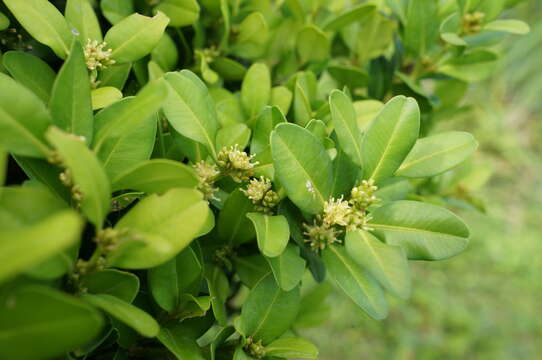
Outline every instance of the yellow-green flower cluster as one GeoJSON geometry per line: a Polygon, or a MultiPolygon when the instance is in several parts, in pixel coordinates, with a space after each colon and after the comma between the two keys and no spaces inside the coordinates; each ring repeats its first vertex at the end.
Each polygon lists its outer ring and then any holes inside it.
{"type": "Polygon", "coordinates": [[[349,202],[356,209],[364,211],[370,206],[377,202],[378,198],[374,195],[378,188],[374,183],[373,179],[368,180],[363,180],[359,186],[354,187],[351,191],[351,198],[349,202]]]}
{"type": "Polygon", "coordinates": [[[251,200],[254,205],[254,209],[259,212],[267,214],[271,214],[273,209],[277,206],[280,200],[278,194],[272,190],[272,184],[270,180],[262,176],[258,179],[251,179],[246,189],[241,189],[242,192],[251,200]]]}
{"type": "Polygon", "coordinates": [[[247,339],[247,343],[245,346],[245,350],[249,353],[251,357],[258,359],[259,359],[263,358],[266,354],[266,350],[264,346],[263,347],[261,339],[257,342],[253,342],[255,341],[250,337],[248,338],[247,339]]]}
{"type": "Polygon", "coordinates": [[[317,218],[312,225],[304,224],[306,230],[303,234],[307,237],[305,240],[310,246],[313,251],[318,252],[324,250],[326,247],[335,242],[339,242],[338,237],[338,232],[332,227],[319,223],[318,218],[317,218]]]}
{"type": "Polygon", "coordinates": [[[228,148],[224,147],[219,153],[217,157],[217,164],[222,174],[227,174],[236,182],[248,181],[250,177],[254,175],[254,167],[258,162],[252,162],[254,155],[249,155],[245,152],[238,149],[238,145],[237,144],[228,148]]]}
{"type": "Polygon", "coordinates": [[[193,165],[193,166],[197,175],[199,179],[198,189],[204,194],[205,199],[210,200],[215,198],[214,194],[217,188],[213,185],[220,173],[217,169],[216,165],[212,164],[208,164],[204,161],[201,161],[193,165]]]}
{"type": "Polygon", "coordinates": [[[111,60],[112,49],[106,49],[107,43],[104,42],[100,43],[96,40],[92,40],[88,39],[84,49],[85,60],[87,67],[90,71],[104,69],[114,64],[115,62],[112,58],[111,60]]]}
{"type": "Polygon", "coordinates": [[[481,12],[477,11],[476,12],[464,14],[462,21],[462,33],[469,35],[476,34],[482,30],[482,24],[485,14],[481,12]]]}

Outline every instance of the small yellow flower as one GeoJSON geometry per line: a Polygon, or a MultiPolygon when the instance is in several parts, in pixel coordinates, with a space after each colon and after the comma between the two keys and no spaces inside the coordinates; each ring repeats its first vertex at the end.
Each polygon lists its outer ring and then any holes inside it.
{"type": "Polygon", "coordinates": [[[214,194],[217,189],[213,185],[216,179],[220,173],[219,172],[214,164],[208,164],[203,161],[201,161],[193,165],[193,167],[199,179],[198,189],[203,193],[206,200],[215,199],[214,194]]]}
{"type": "Polygon", "coordinates": [[[272,190],[272,184],[270,180],[262,176],[258,179],[251,179],[246,189],[240,189],[252,202],[255,206],[255,210],[267,214],[271,214],[273,208],[277,206],[280,199],[277,193],[272,190]]]}
{"type": "Polygon", "coordinates": [[[114,64],[116,62],[110,58],[112,53],[112,49],[105,49],[107,44],[104,42],[100,43],[96,40],[92,40],[88,39],[84,49],[85,60],[86,62],[87,68],[91,71],[108,68],[107,67],[114,64]]]}
{"type": "Polygon", "coordinates": [[[323,219],[323,223],[328,226],[336,225],[343,226],[348,226],[352,210],[348,202],[341,197],[337,199],[332,198],[324,203],[323,219]]]}
{"type": "Polygon", "coordinates": [[[350,204],[355,208],[359,210],[365,211],[368,207],[378,201],[379,199],[374,195],[378,188],[374,183],[372,179],[368,180],[363,180],[359,186],[355,187],[351,190],[351,195],[350,204]]]}
{"type": "Polygon", "coordinates": [[[238,149],[238,145],[237,144],[228,148],[224,147],[219,153],[217,157],[217,165],[222,173],[230,175],[234,181],[239,182],[248,181],[250,177],[254,175],[254,166],[258,164],[257,162],[252,162],[254,155],[249,155],[245,152],[238,149]]]}
{"type": "Polygon", "coordinates": [[[304,241],[308,243],[313,251],[318,252],[323,250],[332,243],[339,242],[337,237],[338,233],[333,227],[326,226],[325,224],[319,224],[318,218],[312,225],[304,224],[305,230],[304,235],[308,238],[304,241]]]}

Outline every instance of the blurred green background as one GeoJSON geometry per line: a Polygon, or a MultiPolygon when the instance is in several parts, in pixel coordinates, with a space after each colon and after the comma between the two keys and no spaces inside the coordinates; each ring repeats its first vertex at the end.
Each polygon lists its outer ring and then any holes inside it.
{"type": "Polygon", "coordinates": [[[539,314],[542,307],[542,0],[529,0],[507,15],[527,21],[531,27],[531,33],[522,37],[513,37],[500,49],[505,55],[495,76],[489,80],[476,84],[465,99],[466,110],[446,120],[446,127],[474,132],[481,146],[472,164],[481,169],[473,183],[491,173],[488,182],[474,193],[486,206],[486,213],[470,209],[457,210],[470,225],[472,234],[471,244],[465,253],[446,261],[430,263],[412,261],[413,296],[407,301],[390,298],[391,306],[389,317],[382,321],[372,320],[343,297],[333,295],[327,300],[330,308],[330,318],[321,328],[304,330],[302,334],[319,344],[321,360],[398,359],[542,359],[542,320],[539,314]]]}

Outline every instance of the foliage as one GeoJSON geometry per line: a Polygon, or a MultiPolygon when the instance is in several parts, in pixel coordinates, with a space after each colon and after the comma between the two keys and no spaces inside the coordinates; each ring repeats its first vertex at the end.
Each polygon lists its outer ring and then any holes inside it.
{"type": "Polygon", "coordinates": [[[411,291],[408,260],[442,260],[464,251],[471,235],[464,221],[445,207],[454,201],[481,206],[468,191],[454,192],[477,168],[451,173],[475,151],[478,142],[468,133],[456,131],[433,134],[435,125],[448,115],[462,111],[459,103],[471,83],[493,73],[498,55],[491,47],[507,33],[524,34],[529,28],[518,20],[496,20],[508,1],[374,1],[344,5],[342,1],[114,0],[21,1],[5,0],[0,8],[2,59],[0,70],[0,161],[5,162],[9,152],[8,186],[0,191],[0,356],[13,359],[80,358],[173,358],[186,359],[317,358],[316,346],[296,335],[296,328],[321,322],[328,276],[347,297],[376,320],[388,315],[386,292],[405,299],[411,291]],[[308,275],[320,284],[306,292],[308,275]],[[16,178],[21,169],[27,181],[16,178]]]}

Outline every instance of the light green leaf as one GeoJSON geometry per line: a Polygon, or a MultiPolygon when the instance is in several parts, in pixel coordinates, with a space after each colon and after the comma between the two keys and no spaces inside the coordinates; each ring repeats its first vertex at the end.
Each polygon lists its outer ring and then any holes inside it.
{"type": "Polygon", "coordinates": [[[394,35],[396,31],[396,22],[383,15],[379,12],[375,12],[373,15],[363,18],[358,31],[354,33],[353,41],[355,45],[355,50],[359,58],[358,62],[362,64],[371,59],[385,54],[387,50],[393,42],[394,35]]]}
{"type": "Polygon", "coordinates": [[[323,61],[328,58],[330,49],[330,41],[327,35],[320,29],[313,25],[307,25],[298,32],[296,40],[296,49],[302,64],[311,61],[323,61]]]}
{"type": "Polygon", "coordinates": [[[218,132],[216,138],[216,148],[219,149],[228,148],[235,145],[238,145],[239,149],[244,149],[247,145],[250,139],[251,132],[247,125],[240,123],[236,123],[238,124],[233,124],[222,127],[218,132]]]}
{"type": "Polygon", "coordinates": [[[339,198],[349,193],[356,183],[357,180],[360,176],[361,171],[359,166],[352,162],[348,156],[344,152],[339,149],[333,161],[333,174],[332,197],[339,198]]]}
{"type": "Polygon", "coordinates": [[[100,7],[105,18],[112,24],[116,24],[133,13],[134,13],[134,8],[132,0],[100,0],[100,7]]]}
{"type": "Polygon", "coordinates": [[[169,18],[160,12],[152,18],[135,13],[122,20],[113,26],[106,34],[104,40],[112,48],[111,58],[118,63],[122,63],[135,61],[150,53],[152,49],[156,46],[162,37],[165,29],[169,22],[169,18]]]}
{"type": "Polygon", "coordinates": [[[98,311],[81,300],[48,287],[34,285],[16,288],[0,299],[0,357],[5,359],[22,360],[37,360],[49,358],[55,358],[86,344],[93,340],[99,333],[104,324],[103,318],[98,311]]]}
{"type": "Polygon", "coordinates": [[[88,149],[82,141],[74,135],[65,133],[55,127],[51,127],[46,133],[46,137],[51,144],[55,147],[67,169],[69,169],[75,186],[77,186],[82,196],[80,203],[82,211],[97,228],[101,228],[104,220],[110,208],[110,184],[104,171],[98,160],[92,151],[88,149]]]}
{"type": "Polygon", "coordinates": [[[253,211],[253,205],[250,199],[242,192],[238,189],[235,189],[226,200],[218,216],[217,230],[219,239],[223,242],[229,245],[238,245],[249,241],[254,238],[255,234],[254,228],[250,221],[246,216],[249,212],[253,211]]]}
{"type": "Polygon", "coordinates": [[[107,294],[120,299],[130,304],[135,298],[139,290],[139,278],[134,274],[113,269],[106,269],[95,272],[83,277],[81,280],[81,286],[88,290],[86,292],[93,294],[107,294]]]}
{"type": "Polygon", "coordinates": [[[293,111],[294,109],[294,119],[296,123],[302,126],[306,126],[313,116],[312,115],[311,100],[313,95],[310,88],[309,80],[307,75],[302,73],[297,75],[294,88],[293,111]]]}
{"type": "Polygon", "coordinates": [[[51,123],[51,119],[48,111],[44,105],[36,95],[26,88],[18,83],[7,75],[0,73],[0,87],[2,90],[0,93],[0,133],[3,135],[0,138],[0,145],[8,151],[18,155],[34,157],[45,157],[49,152],[49,148],[44,141],[44,132],[51,123]]]}
{"type": "Polygon", "coordinates": [[[160,194],[177,187],[190,188],[196,188],[199,182],[194,170],[189,166],[179,162],[166,159],[153,159],[138,164],[120,174],[112,180],[112,191],[123,190],[134,190],[149,193],[156,193],[160,194]]]}
{"type": "Polygon", "coordinates": [[[127,325],[135,330],[144,337],[153,337],[157,336],[160,330],[159,324],[148,314],[137,307],[114,296],[107,294],[83,294],[82,298],[93,305],[103,310],[111,316],[127,325]]]}
{"type": "Polygon", "coordinates": [[[366,87],[368,83],[369,77],[366,71],[362,69],[356,67],[343,65],[332,65],[327,68],[330,75],[337,81],[339,86],[346,86],[352,90],[358,88],[366,87]]]}
{"type": "Polygon", "coordinates": [[[346,94],[338,90],[335,90],[330,93],[329,101],[333,123],[339,142],[341,148],[350,158],[356,165],[362,165],[361,144],[362,136],[357,124],[356,113],[351,101],[346,94]]]}
{"type": "Polygon", "coordinates": [[[110,262],[117,267],[133,269],[148,268],[160,265],[172,258],[182,250],[188,246],[193,239],[204,234],[210,230],[209,226],[213,226],[213,215],[201,193],[193,189],[177,188],[170,190],[163,195],[150,195],[143,199],[126,214],[114,227],[119,230],[126,229],[129,234],[133,234],[132,241],[125,242],[111,253],[110,262]]]}
{"type": "Polygon", "coordinates": [[[53,120],[53,123],[66,132],[85,137],[85,142],[90,145],[93,135],[93,118],[91,96],[91,87],[88,78],[88,71],[85,62],[85,56],[80,42],[74,41],[67,59],[57,75],[52,91],[49,106],[53,120]]]}
{"type": "Polygon", "coordinates": [[[278,257],[266,257],[267,260],[271,268],[276,281],[282,290],[286,291],[290,291],[300,283],[305,271],[305,260],[299,256],[300,251],[298,247],[291,244],[290,243],[278,257]]]}
{"type": "Polygon", "coordinates": [[[214,316],[219,325],[226,326],[228,322],[227,312],[225,307],[227,299],[230,294],[230,289],[228,280],[220,267],[209,264],[205,264],[204,274],[212,301],[212,308],[214,316]]]}
{"type": "MultiPolygon", "coordinates": [[[[1,12],[0,13],[0,31],[2,31],[8,28],[10,24],[10,20],[9,19],[6,15],[1,12]]],[[[0,56],[1,58],[1,54],[0,56]]]]}
{"type": "Polygon", "coordinates": [[[164,32],[162,37],[156,46],[151,52],[151,60],[157,63],[160,67],[162,69],[166,71],[170,71],[174,70],[178,62],[178,50],[176,45],[172,38],[168,34],[167,32],[164,32]]]}
{"type": "Polygon", "coordinates": [[[276,338],[280,336],[288,330],[294,321],[298,311],[300,297],[299,286],[287,292],[280,289],[271,274],[269,274],[258,282],[255,287],[251,290],[241,310],[240,331],[245,336],[252,336],[255,341],[261,340],[264,345],[268,344],[276,338]]]}
{"type": "Polygon", "coordinates": [[[56,74],[46,62],[35,56],[19,51],[8,51],[3,56],[3,64],[15,80],[27,88],[33,91],[44,103],[48,103],[56,74]]]}
{"type": "Polygon", "coordinates": [[[252,222],[256,231],[258,246],[261,252],[268,257],[275,257],[280,255],[284,250],[288,242],[290,235],[288,223],[285,217],[281,215],[271,216],[255,212],[251,212],[246,215],[252,222]]]}
{"type": "Polygon", "coordinates": [[[101,28],[93,8],[89,0],[66,0],[65,16],[67,21],[71,28],[77,30],[82,43],[86,43],[88,39],[100,42],[102,41],[102,35],[101,28]]]}
{"type": "Polygon", "coordinates": [[[98,76],[99,86],[103,87],[112,86],[122,91],[127,80],[132,67],[132,63],[125,63],[123,64],[116,64],[100,70],[98,76]]]}
{"type": "Polygon", "coordinates": [[[347,10],[341,14],[337,16],[332,18],[323,25],[323,30],[328,31],[335,31],[339,30],[344,27],[349,25],[354,22],[360,21],[362,19],[366,16],[370,15],[376,10],[376,6],[373,4],[362,4],[347,10]]]}
{"type": "Polygon", "coordinates": [[[452,168],[460,164],[476,150],[478,144],[472,135],[465,132],[449,131],[419,139],[416,143],[402,164],[396,172],[396,176],[412,177],[414,178],[435,176],[452,168]]]}
{"type": "Polygon", "coordinates": [[[265,106],[256,120],[254,131],[254,135],[252,139],[250,150],[251,154],[258,154],[270,149],[270,135],[273,130],[279,123],[286,122],[286,119],[277,106],[265,106]]]}
{"type": "Polygon", "coordinates": [[[36,223],[15,229],[6,229],[3,225],[0,231],[0,282],[14,276],[18,273],[26,270],[31,266],[39,263],[62,251],[78,241],[83,225],[79,216],[71,210],[63,210],[51,215],[36,223]]]}
{"type": "Polygon", "coordinates": [[[372,121],[380,111],[384,105],[382,102],[375,100],[360,100],[353,103],[356,113],[357,121],[359,129],[364,132],[372,121]]]}
{"type": "Polygon", "coordinates": [[[271,92],[271,81],[269,68],[264,63],[254,63],[248,70],[243,80],[241,88],[241,103],[246,114],[250,119],[254,119],[259,114],[263,107],[269,103],[271,92]]]}
{"type": "Polygon", "coordinates": [[[174,258],[158,266],[148,270],[149,288],[157,304],[165,310],[169,312],[174,311],[179,305],[182,294],[197,294],[201,287],[203,265],[202,260],[196,251],[194,246],[190,246],[183,250],[174,258]]]}
{"type": "Polygon", "coordinates": [[[91,90],[91,95],[92,109],[96,110],[104,108],[122,99],[123,95],[121,91],[115,87],[109,86],[102,87],[95,89],[91,90]]]}
{"type": "Polygon", "coordinates": [[[73,38],[72,34],[66,21],[62,15],[52,3],[47,0],[27,0],[23,1],[17,0],[3,0],[6,5],[19,22],[32,37],[39,42],[50,47],[55,53],[59,57],[63,59],[69,54],[70,45],[73,38]]]}
{"type": "Polygon", "coordinates": [[[134,165],[146,159],[150,156],[154,142],[154,137],[156,126],[156,115],[168,93],[167,85],[161,79],[148,84],[133,98],[126,98],[109,106],[97,114],[95,121],[95,135],[93,143],[93,147],[110,177],[114,177],[134,165]]]}
{"type": "Polygon", "coordinates": [[[372,317],[376,319],[382,319],[386,317],[388,313],[388,307],[384,293],[377,283],[367,274],[363,271],[357,263],[349,257],[345,249],[342,247],[331,245],[322,252],[322,257],[329,274],[341,290],[372,317]]]}
{"type": "Polygon", "coordinates": [[[235,42],[232,47],[232,51],[238,56],[251,59],[256,58],[263,54],[269,35],[269,29],[264,16],[259,12],[253,12],[244,18],[238,27],[238,33],[235,42]]]}
{"type": "Polygon", "coordinates": [[[217,116],[214,102],[205,84],[193,73],[187,70],[183,70],[175,73],[168,73],[164,76],[171,88],[170,94],[163,108],[165,114],[173,128],[182,135],[202,144],[210,151],[214,158],[216,158],[215,139],[218,126],[217,116]]]}
{"type": "Polygon", "coordinates": [[[505,32],[514,34],[523,35],[529,33],[530,31],[529,25],[524,22],[520,20],[510,19],[504,19],[500,20],[495,20],[488,23],[483,27],[484,30],[489,31],[494,31],[505,32]]]}
{"type": "Polygon", "coordinates": [[[246,73],[247,69],[243,65],[236,61],[232,59],[224,57],[217,57],[209,64],[211,68],[219,74],[224,80],[229,81],[239,81],[243,79],[246,73]]]}
{"type": "Polygon", "coordinates": [[[322,212],[324,202],[328,200],[332,190],[332,163],[323,145],[318,138],[307,130],[297,125],[291,124],[279,124],[271,134],[271,146],[276,179],[283,185],[287,195],[301,210],[311,214],[316,214],[322,212]]]}
{"type": "Polygon", "coordinates": [[[432,0],[409,0],[406,12],[406,20],[404,36],[404,43],[407,50],[415,56],[421,56],[425,54],[430,50],[431,46],[435,44],[439,28],[438,3],[432,0]]]}
{"type": "Polygon", "coordinates": [[[448,210],[434,205],[413,201],[397,201],[385,205],[374,210],[371,214],[372,218],[370,227],[374,228],[375,234],[388,244],[402,247],[410,260],[440,260],[454,256],[465,249],[469,241],[469,230],[460,218],[448,210]]]}
{"type": "Polygon", "coordinates": [[[403,96],[396,96],[387,103],[371,123],[364,136],[362,142],[362,146],[364,178],[369,179],[374,179],[377,183],[382,180],[391,177],[399,167],[415,143],[419,133],[420,121],[420,112],[416,101],[412,98],[407,98],[403,96]]]}
{"type": "Polygon", "coordinates": [[[291,91],[287,87],[283,86],[276,86],[271,89],[270,101],[269,102],[270,105],[278,107],[283,114],[287,114],[290,108],[292,101],[293,95],[291,91]]]}
{"type": "Polygon", "coordinates": [[[317,359],[318,355],[318,349],[315,345],[308,341],[302,338],[281,338],[274,341],[265,347],[266,351],[266,356],[272,357],[291,358],[317,359]]]}
{"type": "Polygon", "coordinates": [[[345,244],[348,255],[364,269],[368,272],[386,289],[396,296],[407,299],[410,295],[411,283],[410,273],[406,256],[402,248],[397,246],[388,245],[383,243],[371,234],[362,230],[356,230],[346,232],[345,244]]]}
{"type": "Polygon", "coordinates": [[[438,68],[438,72],[467,82],[476,82],[484,79],[493,74],[497,66],[498,56],[492,52],[484,50],[478,50],[460,56],[452,58],[444,63],[438,68]]]}
{"type": "Polygon", "coordinates": [[[190,25],[196,22],[199,18],[200,8],[198,2],[195,0],[162,0],[154,10],[155,12],[160,11],[169,17],[170,21],[170,26],[178,27],[190,25]]]}

